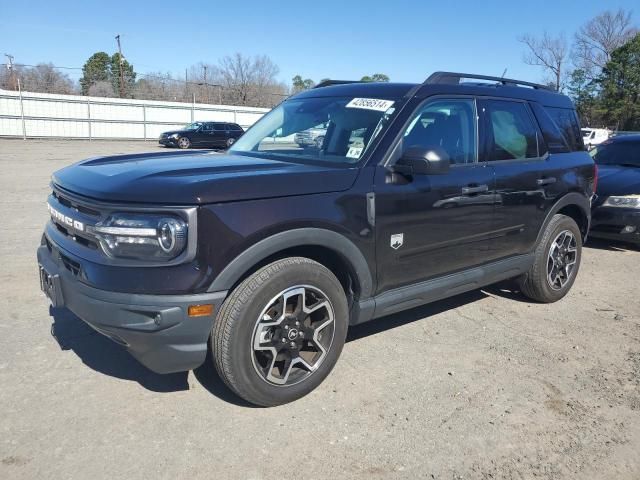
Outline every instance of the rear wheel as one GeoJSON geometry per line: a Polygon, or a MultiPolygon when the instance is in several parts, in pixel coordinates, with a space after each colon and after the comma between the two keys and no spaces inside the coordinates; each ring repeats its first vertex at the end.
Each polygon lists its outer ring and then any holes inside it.
{"type": "Polygon", "coordinates": [[[233,391],[249,402],[263,406],[279,405],[298,399],[316,388],[332,370],[343,348],[348,325],[348,306],[343,288],[333,273],[321,264],[303,257],[291,257],[271,263],[244,280],[225,301],[215,322],[211,337],[211,345],[215,366],[220,376],[233,391]]]}
{"type": "Polygon", "coordinates": [[[177,142],[178,146],[182,149],[186,149],[190,148],[191,144],[191,141],[186,137],[180,137],[177,142]]]}
{"type": "Polygon", "coordinates": [[[557,214],[551,220],[545,230],[541,240],[535,251],[535,261],[531,268],[520,280],[520,286],[523,293],[528,297],[539,302],[548,303],[554,302],[564,297],[571,288],[576,278],[580,265],[582,249],[582,237],[579,227],[573,219],[565,215],[557,214]]]}
{"type": "Polygon", "coordinates": [[[228,148],[232,146],[235,142],[235,139],[233,138],[228,138],[226,142],[226,147],[228,148]]]}

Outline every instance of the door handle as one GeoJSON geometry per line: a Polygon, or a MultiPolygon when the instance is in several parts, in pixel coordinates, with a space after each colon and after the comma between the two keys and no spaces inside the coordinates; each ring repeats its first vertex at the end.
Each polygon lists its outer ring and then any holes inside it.
{"type": "Polygon", "coordinates": [[[479,185],[477,186],[473,186],[463,187],[462,190],[462,194],[465,195],[487,192],[488,190],[488,185],[479,185]]]}
{"type": "Polygon", "coordinates": [[[537,179],[537,185],[541,186],[548,185],[556,183],[557,179],[554,177],[549,177],[547,178],[541,178],[537,179]]]}

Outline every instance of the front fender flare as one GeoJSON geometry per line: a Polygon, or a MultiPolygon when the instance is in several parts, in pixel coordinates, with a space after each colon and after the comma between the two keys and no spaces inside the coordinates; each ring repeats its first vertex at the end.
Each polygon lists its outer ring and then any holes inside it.
{"type": "Polygon", "coordinates": [[[277,233],[258,242],[244,251],[228,264],[213,281],[207,291],[212,292],[226,290],[230,290],[246,272],[268,257],[288,248],[307,246],[321,246],[333,250],[351,266],[359,284],[361,298],[367,298],[372,295],[373,287],[373,280],[372,275],[364,256],[358,247],[348,239],[335,231],[317,228],[300,228],[277,233]]]}

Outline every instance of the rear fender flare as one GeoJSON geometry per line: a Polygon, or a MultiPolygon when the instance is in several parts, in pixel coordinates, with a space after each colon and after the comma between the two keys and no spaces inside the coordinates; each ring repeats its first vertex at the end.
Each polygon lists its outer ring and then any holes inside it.
{"type": "Polygon", "coordinates": [[[564,196],[553,205],[547,214],[540,230],[537,236],[536,243],[538,245],[545,231],[547,226],[553,217],[555,215],[566,206],[573,205],[578,207],[586,217],[587,221],[587,225],[585,233],[585,237],[589,230],[591,218],[591,204],[589,199],[585,195],[574,192],[570,192],[564,196]]]}

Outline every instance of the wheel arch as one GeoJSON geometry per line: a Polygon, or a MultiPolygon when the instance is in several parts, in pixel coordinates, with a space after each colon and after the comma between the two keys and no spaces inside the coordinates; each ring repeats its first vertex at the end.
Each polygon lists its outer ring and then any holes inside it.
{"type": "Polygon", "coordinates": [[[371,272],[363,254],[349,239],[334,231],[316,228],[303,228],[282,232],[266,238],[253,245],[240,254],[226,266],[214,280],[208,288],[209,292],[226,290],[230,291],[248,276],[263,266],[276,260],[292,256],[300,256],[312,259],[330,269],[340,281],[348,297],[352,300],[356,298],[368,298],[372,295],[373,283],[371,272]]]}
{"type": "Polygon", "coordinates": [[[541,228],[537,238],[536,245],[538,244],[547,226],[555,214],[562,214],[568,216],[575,220],[579,227],[582,234],[582,240],[585,241],[589,230],[591,218],[590,201],[585,195],[574,192],[570,192],[564,196],[554,204],[548,213],[541,228]]]}

